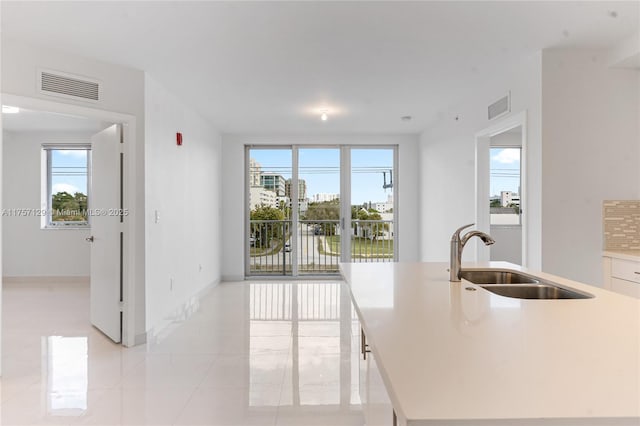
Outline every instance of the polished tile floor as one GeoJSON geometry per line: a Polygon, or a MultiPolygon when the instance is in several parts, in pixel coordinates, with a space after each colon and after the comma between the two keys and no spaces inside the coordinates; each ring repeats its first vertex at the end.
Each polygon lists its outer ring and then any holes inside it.
{"type": "Polygon", "coordinates": [[[132,349],[114,344],[89,325],[89,293],[87,287],[79,284],[5,284],[3,289],[2,356],[3,376],[0,380],[0,425],[55,424],[62,425],[360,425],[364,423],[358,393],[358,325],[345,287],[340,282],[299,282],[281,283],[224,283],[211,290],[200,302],[199,308],[190,318],[173,324],[155,341],[132,349]]]}

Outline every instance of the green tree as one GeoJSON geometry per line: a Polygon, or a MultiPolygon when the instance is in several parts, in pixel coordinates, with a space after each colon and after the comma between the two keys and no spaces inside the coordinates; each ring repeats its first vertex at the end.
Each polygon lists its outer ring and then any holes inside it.
{"type": "Polygon", "coordinates": [[[494,207],[493,208],[497,207],[501,207],[501,200],[497,199],[493,199],[495,200],[490,200],[490,207],[494,207]]]}
{"type": "Polygon", "coordinates": [[[331,200],[333,201],[314,203],[310,203],[306,212],[304,219],[317,226],[321,226],[325,235],[335,235],[336,231],[336,225],[340,218],[340,204],[339,200],[331,200]],[[329,223],[320,221],[334,221],[329,223]]]}
{"type": "Polygon", "coordinates": [[[383,233],[389,229],[389,225],[386,223],[381,223],[376,221],[382,221],[382,217],[378,211],[371,208],[367,209],[359,206],[352,206],[352,219],[359,220],[353,225],[355,234],[358,235],[358,228],[365,230],[364,235],[374,239],[378,236],[383,235],[383,233]]]}
{"type": "Polygon", "coordinates": [[[250,212],[250,220],[284,220],[284,215],[282,211],[278,209],[268,206],[262,205],[257,207],[250,212]]]}
{"type": "Polygon", "coordinates": [[[52,195],[52,221],[86,221],[87,219],[86,211],[87,207],[87,196],[81,192],[77,192],[73,195],[72,195],[64,191],[52,195]]]}
{"type": "MultiPolygon", "coordinates": [[[[251,223],[251,236],[255,238],[260,247],[268,247],[273,239],[281,239],[283,235],[282,228],[282,222],[272,222],[268,223],[260,222],[258,223],[251,223]]],[[[284,221],[284,213],[279,209],[264,205],[260,205],[250,212],[250,221],[284,221]]]]}

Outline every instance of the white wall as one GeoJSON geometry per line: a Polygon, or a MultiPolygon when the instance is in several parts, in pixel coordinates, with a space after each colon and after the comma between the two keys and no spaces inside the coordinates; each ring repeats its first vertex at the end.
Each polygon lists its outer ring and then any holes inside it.
{"type": "MultiPolygon", "coordinates": [[[[512,115],[527,110],[527,163],[528,177],[525,191],[528,203],[529,234],[527,239],[528,267],[540,268],[540,232],[541,224],[540,201],[541,196],[540,175],[541,154],[540,131],[540,53],[524,58],[500,70],[494,70],[490,75],[476,82],[477,89],[442,113],[438,120],[421,135],[419,148],[420,176],[420,261],[448,261],[450,235],[460,226],[476,221],[475,206],[476,176],[475,168],[476,134],[496,123],[499,119],[488,121],[487,116],[487,106],[511,91],[512,115]]],[[[464,251],[464,260],[474,260],[477,252],[472,245],[464,251]]]]}
{"type": "Polygon", "coordinates": [[[490,226],[490,235],[495,239],[496,243],[490,246],[490,260],[495,261],[505,261],[517,264],[521,264],[522,254],[522,232],[520,227],[514,226],[490,226]]]}
{"type": "Polygon", "coordinates": [[[185,313],[196,295],[208,286],[216,284],[220,280],[221,222],[220,204],[221,192],[221,136],[202,118],[159,84],[148,74],[145,79],[145,93],[146,213],[147,228],[146,233],[147,321],[148,329],[154,334],[185,313]],[[176,146],[176,131],[183,134],[183,146],[176,146]],[[156,224],[156,211],[160,219],[156,224]]]}
{"type": "Polygon", "coordinates": [[[223,135],[223,146],[222,150],[224,159],[222,173],[224,179],[222,203],[223,209],[223,264],[222,275],[224,280],[238,280],[244,278],[245,204],[245,169],[244,165],[245,145],[395,145],[399,145],[399,164],[396,178],[397,188],[394,194],[398,200],[399,241],[398,252],[400,261],[417,261],[418,239],[417,231],[418,225],[418,188],[417,135],[288,135],[223,135]]]}
{"type": "Polygon", "coordinates": [[[608,52],[599,50],[544,50],[542,57],[543,174],[542,179],[543,195],[542,264],[544,271],[601,286],[602,276],[602,201],[606,199],[640,199],[640,145],[639,96],[640,74],[637,70],[608,68],[608,52]]]}
{"type": "Polygon", "coordinates": [[[128,154],[127,178],[134,188],[129,192],[134,200],[128,206],[136,216],[132,227],[133,253],[129,253],[133,261],[129,264],[135,287],[135,293],[129,295],[129,303],[135,304],[135,317],[126,319],[133,329],[136,341],[141,342],[146,332],[145,321],[144,230],[144,117],[144,72],[77,56],[50,49],[41,48],[21,43],[2,37],[1,42],[1,89],[2,93],[74,106],[97,109],[132,115],[136,117],[135,139],[137,144],[128,154]],[[102,100],[97,103],[91,103],[49,96],[39,93],[36,85],[37,71],[41,68],[56,70],[90,77],[100,80],[102,84],[102,100]]]}
{"type": "MultiPolygon", "coordinates": [[[[3,230],[2,240],[4,257],[3,276],[8,277],[41,276],[88,277],[90,273],[90,252],[88,244],[85,239],[90,233],[89,229],[41,229],[41,218],[34,215],[29,216],[6,216],[2,218],[3,230]]],[[[3,209],[41,209],[41,151],[42,143],[90,143],[91,133],[63,132],[19,132],[3,131],[3,209]]]]}

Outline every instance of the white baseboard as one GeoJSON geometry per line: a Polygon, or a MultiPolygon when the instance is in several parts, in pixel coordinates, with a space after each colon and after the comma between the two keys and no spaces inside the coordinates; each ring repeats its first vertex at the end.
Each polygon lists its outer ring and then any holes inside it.
{"type": "Polygon", "coordinates": [[[147,333],[141,333],[143,334],[139,334],[134,337],[134,346],[136,346],[144,344],[147,342],[147,333]]]}
{"type": "Polygon", "coordinates": [[[9,284],[73,284],[90,285],[90,276],[2,276],[2,282],[9,284]]]}
{"type": "Polygon", "coordinates": [[[136,346],[139,339],[147,343],[156,344],[163,340],[172,333],[175,328],[195,314],[199,309],[200,305],[200,301],[207,293],[220,284],[220,280],[216,280],[205,287],[192,296],[180,306],[172,312],[166,315],[163,320],[156,324],[143,335],[135,336],[136,346]]]}

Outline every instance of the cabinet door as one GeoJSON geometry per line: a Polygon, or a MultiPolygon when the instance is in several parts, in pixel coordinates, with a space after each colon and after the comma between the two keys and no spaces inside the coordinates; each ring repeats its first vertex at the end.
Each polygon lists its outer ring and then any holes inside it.
{"type": "Polygon", "coordinates": [[[618,278],[612,277],[611,280],[611,290],[616,292],[622,294],[640,299],[640,284],[631,281],[623,280],[618,278]]]}
{"type": "Polygon", "coordinates": [[[640,284],[640,262],[635,262],[626,260],[618,259],[613,259],[612,264],[611,275],[616,278],[634,282],[640,284]]]}

